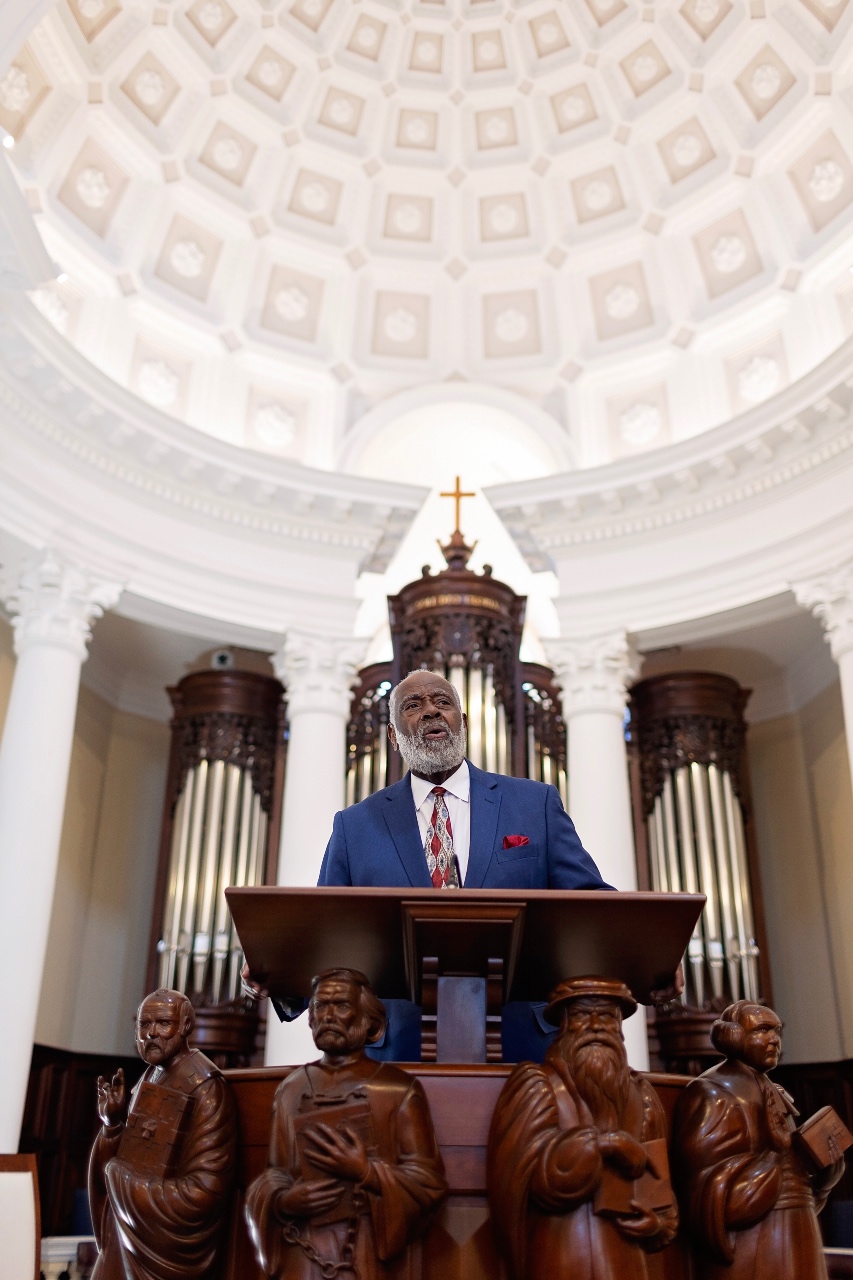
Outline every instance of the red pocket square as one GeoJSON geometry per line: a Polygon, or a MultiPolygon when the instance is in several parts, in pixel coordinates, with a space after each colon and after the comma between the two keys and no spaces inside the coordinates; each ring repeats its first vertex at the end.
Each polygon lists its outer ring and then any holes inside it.
{"type": "Polygon", "coordinates": [[[503,848],[506,849],[529,845],[529,838],[525,835],[508,835],[503,838],[503,848]]]}

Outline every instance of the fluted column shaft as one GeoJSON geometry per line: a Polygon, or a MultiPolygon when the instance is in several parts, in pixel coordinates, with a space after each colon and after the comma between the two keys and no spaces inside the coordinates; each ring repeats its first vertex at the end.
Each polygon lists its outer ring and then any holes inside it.
{"type": "MultiPolygon", "coordinates": [[[[637,886],[636,861],[624,726],[628,684],[636,673],[634,658],[625,632],[613,632],[595,636],[569,637],[547,643],[547,653],[562,691],[563,714],[567,724],[568,740],[569,810],[583,844],[595,860],[604,879],[618,890],[635,890],[637,886]]],[[[625,1036],[631,1065],[638,1069],[648,1069],[648,1054],[645,1023],[641,1012],[626,1023],[625,1036]]]]}
{"type": "Polygon", "coordinates": [[[61,562],[49,552],[22,576],[17,592],[6,602],[12,613],[17,660],[0,750],[0,970],[4,975],[2,1003],[4,1032],[0,1039],[0,1151],[16,1152],[20,1133],[54,891],[82,662],[86,656],[91,623],[119,598],[120,585],[97,579],[81,567],[61,562]]]}
{"type": "Polygon", "coordinates": [[[852,785],[853,781],[853,561],[848,561],[828,572],[808,580],[792,584],[797,601],[819,619],[839,670],[845,728],[852,785]]]}

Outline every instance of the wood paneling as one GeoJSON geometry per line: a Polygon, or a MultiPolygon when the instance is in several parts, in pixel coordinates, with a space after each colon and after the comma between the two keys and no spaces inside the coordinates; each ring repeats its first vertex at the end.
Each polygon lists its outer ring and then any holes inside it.
{"type": "Polygon", "coordinates": [[[43,1235],[73,1235],[74,1191],[85,1190],[89,1153],[99,1126],[96,1104],[98,1075],[112,1075],[119,1066],[123,1067],[129,1088],[139,1079],[145,1065],[140,1059],[98,1054],[82,1054],[36,1045],[33,1054],[20,1145],[21,1153],[33,1153],[37,1157],[43,1235]]]}

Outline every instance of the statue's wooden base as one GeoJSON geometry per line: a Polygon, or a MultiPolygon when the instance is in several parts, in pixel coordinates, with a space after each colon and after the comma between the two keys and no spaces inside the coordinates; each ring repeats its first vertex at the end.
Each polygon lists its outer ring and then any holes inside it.
{"type": "MultiPolygon", "coordinates": [[[[421,1063],[405,1067],[420,1079],[428,1098],[450,1188],[448,1200],[420,1245],[420,1280],[503,1280],[506,1273],[493,1244],[486,1200],[486,1147],[492,1112],[511,1065],[453,1065],[421,1063]]],[[[264,1280],[252,1250],[243,1216],[243,1196],[246,1186],[266,1168],[273,1098],[277,1085],[291,1071],[288,1067],[226,1071],[236,1096],[240,1122],[240,1143],[237,1181],[238,1187],[221,1280],[264,1280]]],[[[648,1257],[649,1280],[690,1280],[692,1273],[687,1249],[680,1235],[662,1254],[648,1257]]],[[[652,1074],[651,1079],[661,1099],[669,1122],[678,1096],[690,1077],[652,1074]]]]}

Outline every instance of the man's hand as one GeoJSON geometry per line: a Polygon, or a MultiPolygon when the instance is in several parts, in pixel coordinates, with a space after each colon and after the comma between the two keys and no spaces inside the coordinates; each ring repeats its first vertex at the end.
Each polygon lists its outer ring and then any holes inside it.
{"type": "Polygon", "coordinates": [[[108,1127],[113,1127],[125,1121],[127,1112],[127,1104],[125,1082],[123,1069],[119,1068],[109,1083],[103,1076],[99,1076],[97,1081],[98,1101],[98,1114],[103,1124],[108,1127]]]}
{"type": "Polygon", "coordinates": [[[674,975],[672,983],[665,987],[651,992],[651,1001],[654,1008],[674,1004],[680,1000],[685,988],[684,965],[680,962],[674,975]]]}
{"type": "Polygon", "coordinates": [[[349,1130],[338,1131],[325,1124],[319,1124],[310,1132],[310,1139],[316,1149],[307,1153],[308,1159],[321,1169],[340,1178],[356,1183],[364,1182],[368,1178],[370,1171],[370,1164],[365,1147],[360,1138],[349,1130]]]}
{"type": "Polygon", "coordinates": [[[243,996],[253,1001],[258,1001],[267,997],[269,993],[267,989],[262,985],[262,981],[257,980],[251,976],[248,964],[246,962],[241,969],[241,989],[243,996]]]}
{"type": "Polygon", "coordinates": [[[331,1179],[309,1180],[299,1178],[286,1190],[280,1191],[276,1204],[277,1213],[282,1216],[291,1217],[310,1217],[326,1212],[334,1207],[343,1194],[344,1189],[339,1180],[331,1179]]]}
{"type": "Polygon", "coordinates": [[[623,1131],[599,1135],[599,1148],[603,1157],[628,1179],[638,1179],[644,1172],[647,1166],[647,1153],[642,1144],[631,1135],[623,1131]]]}

